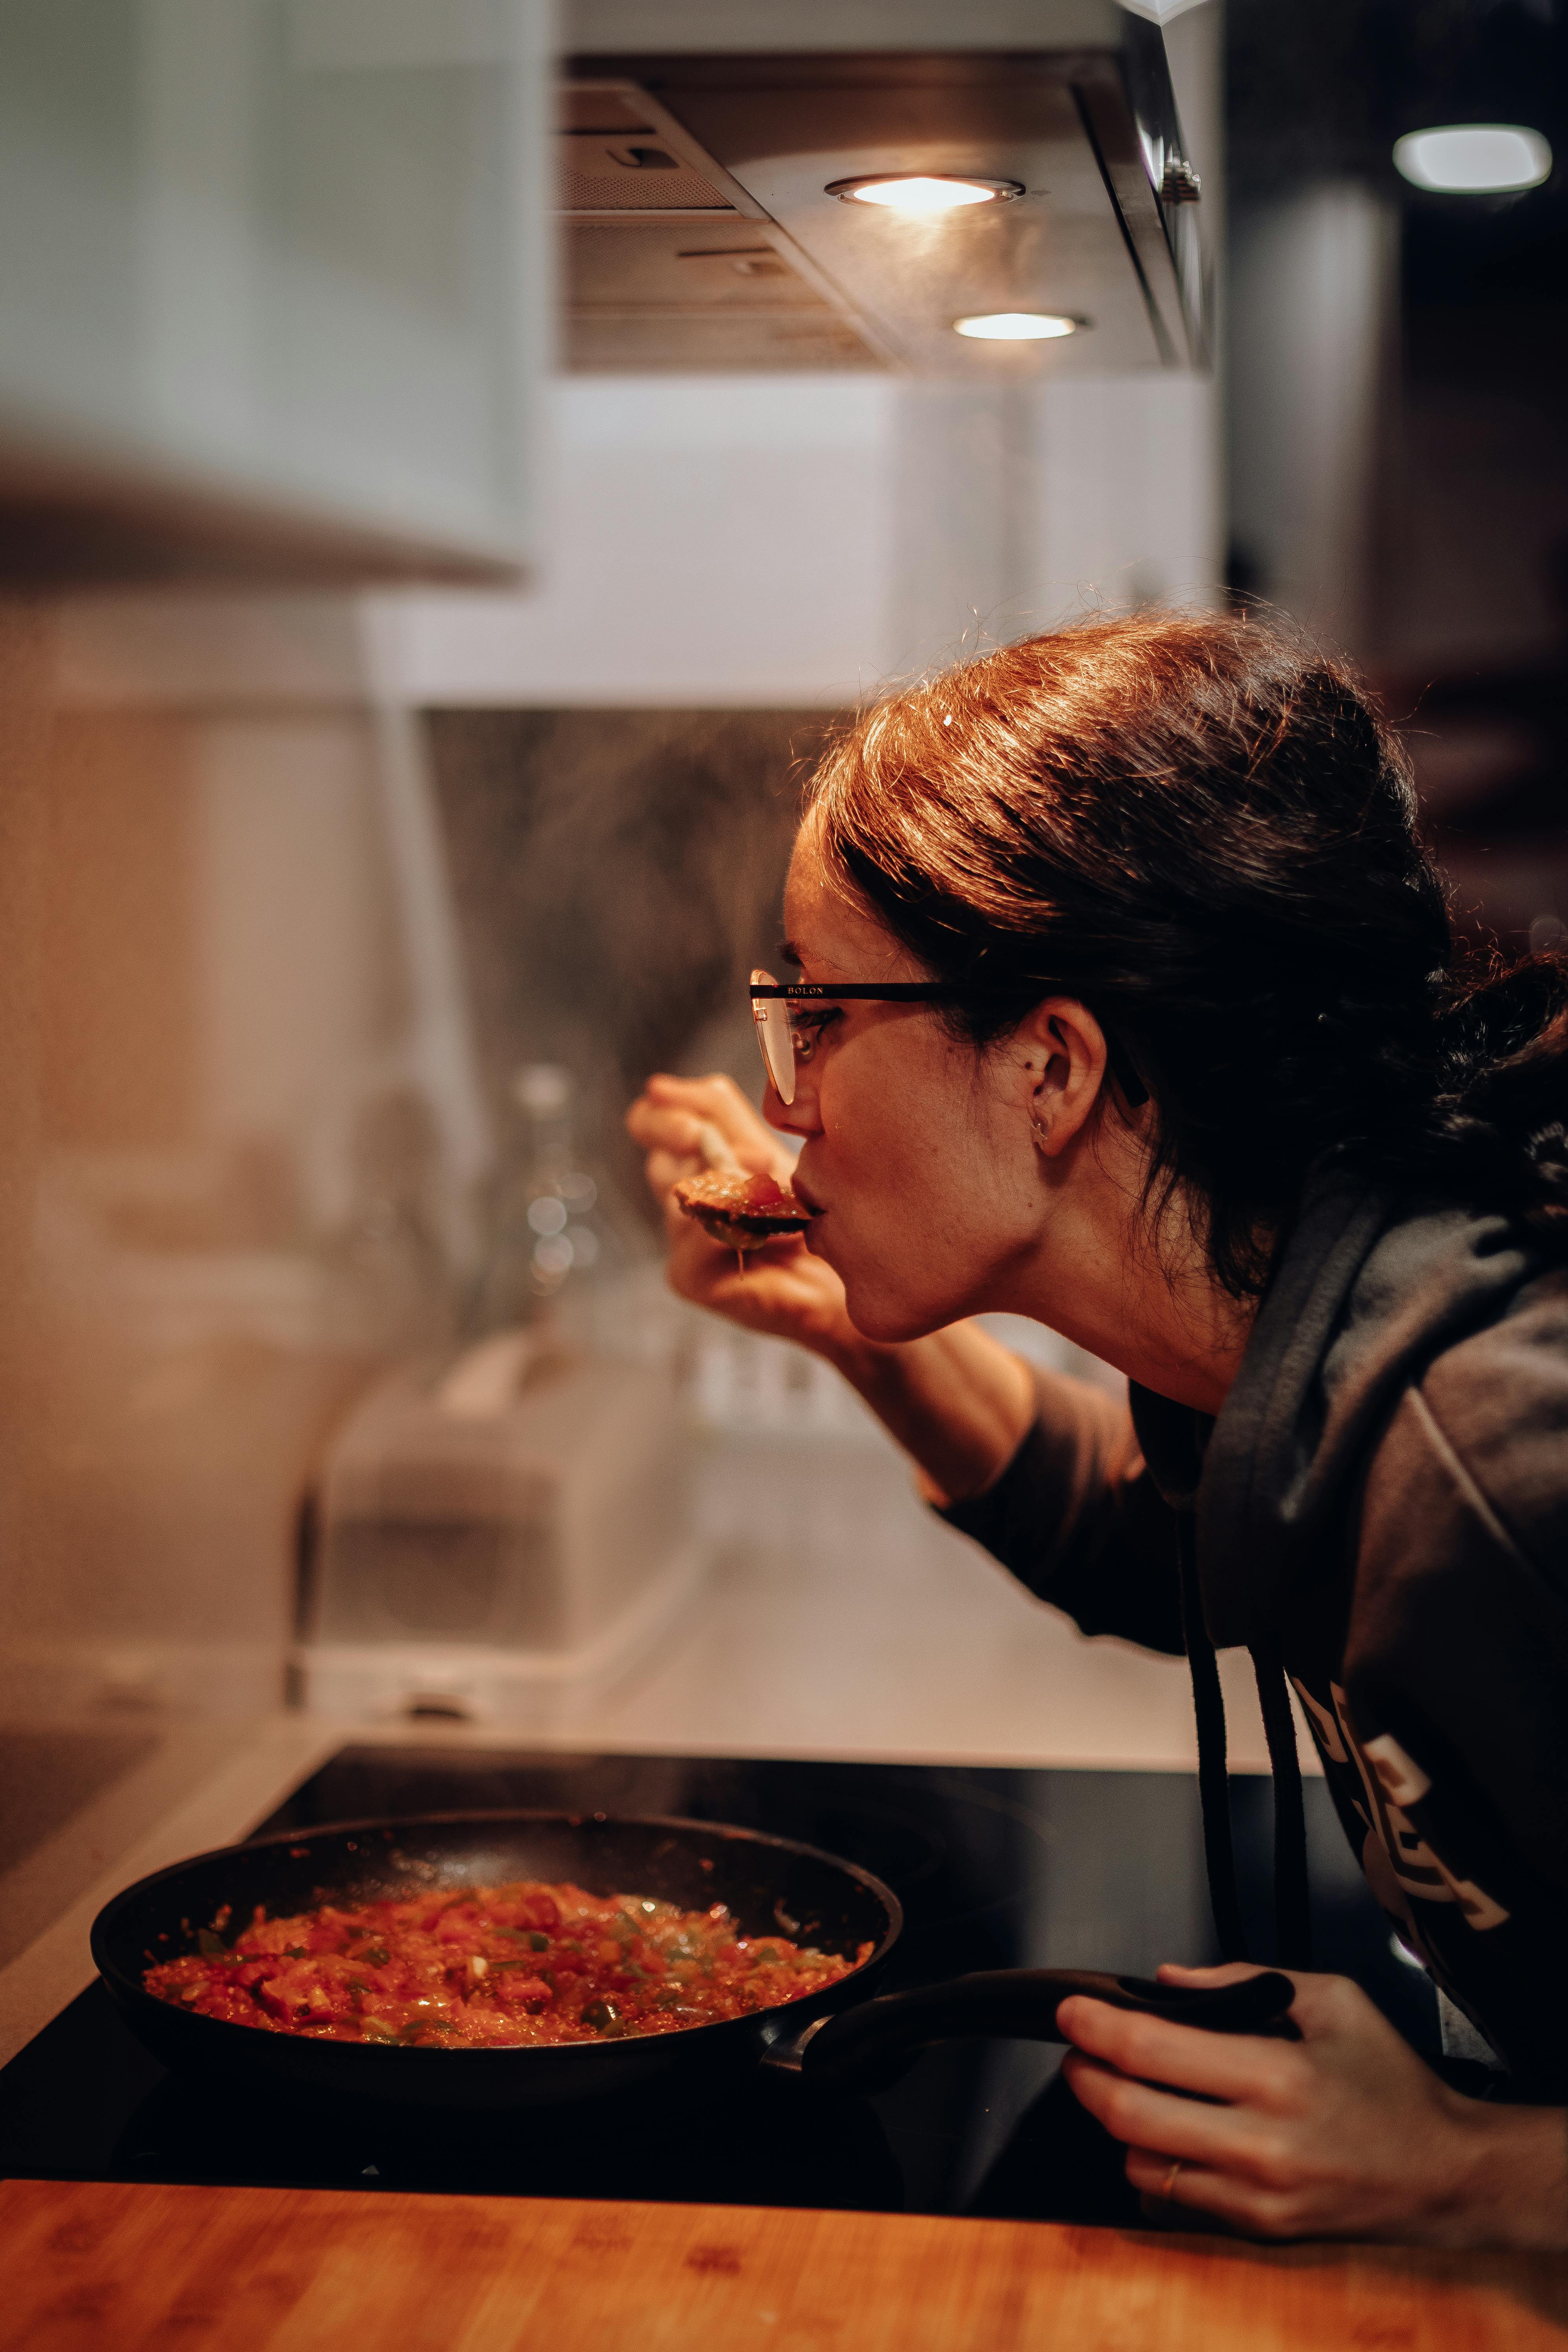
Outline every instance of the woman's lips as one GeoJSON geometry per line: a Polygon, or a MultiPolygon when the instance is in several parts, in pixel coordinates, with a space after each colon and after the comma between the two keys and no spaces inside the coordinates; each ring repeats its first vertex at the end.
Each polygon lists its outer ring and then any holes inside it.
{"type": "Polygon", "coordinates": [[[791,1187],[795,1198],[814,1219],[826,1213],[824,1207],[815,1198],[806,1185],[801,1181],[797,1173],[791,1179],[791,1187]]]}

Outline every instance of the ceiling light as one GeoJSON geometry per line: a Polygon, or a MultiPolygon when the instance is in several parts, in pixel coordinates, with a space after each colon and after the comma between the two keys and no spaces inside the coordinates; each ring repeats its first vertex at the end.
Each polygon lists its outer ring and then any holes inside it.
{"type": "Polygon", "coordinates": [[[1088,322],[1067,315],[1024,311],[963,316],[953,322],[955,332],[973,339],[1007,341],[1031,341],[1060,338],[1075,332],[1088,322]]]}
{"type": "Polygon", "coordinates": [[[1014,181],[929,174],[874,175],[830,183],[825,192],[844,201],[876,205],[907,215],[929,216],[972,206],[1008,201],[1025,193],[1021,184],[1014,181]]]}
{"type": "Polygon", "coordinates": [[[1436,127],[1410,133],[1397,140],[1393,152],[1394,165],[1405,179],[1424,190],[1462,194],[1500,193],[1534,187],[1548,179],[1553,161],[1549,142],[1535,130],[1517,125],[1476,123],[1436,127]]]}

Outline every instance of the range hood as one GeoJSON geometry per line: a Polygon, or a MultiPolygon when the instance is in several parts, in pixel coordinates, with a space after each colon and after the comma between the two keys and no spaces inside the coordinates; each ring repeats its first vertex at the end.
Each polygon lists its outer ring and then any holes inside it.
{"type": "Polygon", "coordinates": [[[1186,163],[1159,24],[1110,0],[1033,0],[1030,5],[814,5],[703,6],[578,0],[558,104],[558,184],[564,236],[565,361],[580,371],[857,368],[1008,381],[1043,373],[1203,367],[1209,354],[1197,178],[1186,163]],[[912,173],[983,178],[1016,186],[1016,198],[921,219],[837,198],[835,183],[912,173]],[[1071,319],[1077,331],[1050,342],[972,341],[953,331],[958,317],[1024,310],[1071,319]],[[615,46],[635,27],[637,46],[615,46]]]}

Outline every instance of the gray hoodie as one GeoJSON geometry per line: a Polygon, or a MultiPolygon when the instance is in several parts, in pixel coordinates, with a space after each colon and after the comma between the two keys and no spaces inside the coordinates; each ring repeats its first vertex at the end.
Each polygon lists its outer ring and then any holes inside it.
{"type": "MultiPolygon", "coordinates": [[[[1280,1664],[1302,1704],[1339,1814],[1376,1895],[1445,1991],[1501,2056],[1523,2097],[1568,2099],[1568,1273],[1505,1218],[1444,1205],[1395,1203],[1331,1171],[1315,1180],[1282,1250],[1237,1377],[1216,1421],[1134,1387],[1131,1414],[1073,1382],[1041,1376],[1041,1416],[995,1486],[945,1515],[1089,1633],[1110,1634],[1192,1658],[1205,1755],[1205,1832],[1222,1944],[1226,1941],[1228,1828],[1207,1818],[1223,1806],[1223,1729],[1205,1717],[1205,1643],[1248,1646],[1258,1665],[1277,1772],[1294,1784],[1294,1759],[1279,1707],[1280,1664]],[[1184,1625],[1177,1558],[1185,1549],[1193,1588],[1184,1625]]],[[[1286,1789],[1276,1869],[1305,1868],[1286,1789]]],[[[1304,1908],[1287,1888],[1280,1918],[1304,1908]]]]}

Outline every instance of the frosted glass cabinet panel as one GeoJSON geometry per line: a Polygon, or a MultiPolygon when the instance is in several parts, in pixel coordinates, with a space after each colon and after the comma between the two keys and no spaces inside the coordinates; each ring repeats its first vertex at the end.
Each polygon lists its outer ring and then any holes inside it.
{"type": "Polygon", "coordinates": [[[550,64],[544,0],[5,0],[0,8],[0,572],[14,577],[110,577],[201,572],[479,578],[514,571],[528,551],[532,434],[552,301],[547,138],[550,64]]]}

